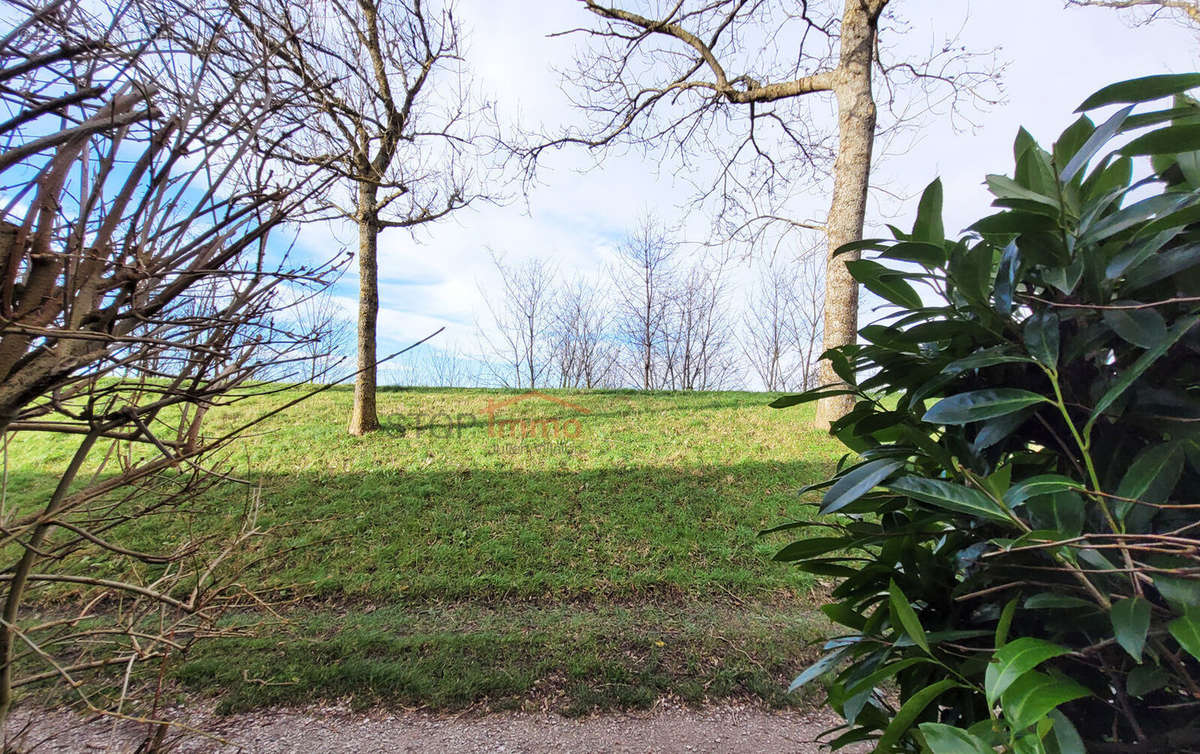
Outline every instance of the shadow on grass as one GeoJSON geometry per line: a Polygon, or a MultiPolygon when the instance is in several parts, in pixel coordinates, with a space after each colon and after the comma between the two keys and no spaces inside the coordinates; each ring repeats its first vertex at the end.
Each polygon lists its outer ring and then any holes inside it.
{"type": "Polygon", "coordinates": [[[693,705],[726,698],[752,699],[778,708],[804,703],[805,697],[786,694],[787,683],[814,654],[812,645],[826,635],[828,626],[811,608],[696,603],[665,609],[651,604],[632,608],[595,608],[506,606],[493,609],[462,603],[418,611],[393,606],[372,612],[320,612],[297,617],[290,626],[256,638],[210,641],[177,670],[174,676],[193,692],[218,695],[221,712],[236,712],[265,706],[310,703],[315,700],[349,700],[356,706],[416,706],[438,710],[549,709],[571,715],[610,709],[646,708],[666,695],[693,705]]]}
{"type": "MultiPolygon", "coordinates": [[[[786,539],[760,537],[757,532],[795,516],[802,509],[794,490],[827,474],[826,464],[798,461],[704,466],[526,470],[465,468],[424,472],[399,469],[339,474],[310,472],[250,475],[264,490],[259,528],[277,530],[260,548],[283,554],[276,557],[255,554],[258,563],[247,574],[253,585],[272,589],[300,585],[301,591],[317,597],[397,601],[466,599],[492,601],[516,599],[545,603],[594,599],[693,598],[716,590],[751,598],[806,590],[810,577],[769,560],[786,539]]],[[[233,532],[245,501],[244,488],[226,487],[197,502],[195,516],[156,517],[124,525],[110,536],[133,550],[155,552],[190,529],[219,535],[233,532]]],[[[9,495],[31,507],[54,487],[54,477],[13,471],[8,477],[9,495]]],[[[89,573],[101,577],[121,575],[92,560],[89,573]]],[[[521,452],[571,453],[569,446],[521,452]]]]}
{"type": "MultiPolygon", "coordinates": [[[[757,533],[798,511],[794,489],[829,472],[826,463],[799,461],[712,465],[518,471],[468,468],[417,472],[400,468],[354,473],[260,474],[265,505],[260,527],[281,527],[262,547],[282,555],[257,559],[244,580],[251,588],[280,589],[305,601],[284,626],[260,626],[252,638],[214,640],[197,649],[173,673],[191,690],[219,696],[222,711],[347,697],[361,707],[376,704],[452,709],[548,708],[571,714],[614,708],[646,707],[666,695],[691,703],[723,698],[752,698],[777,706],[799,702],[783,692],[825,630],[807,577],[769,559],[784,540],[760,538],[757,533]]],[[[200,499],[196,520],[157,517],[113,531],[113,538],[137,550],[154,550],[182,535],[187,526],[218,534],[235,523],[240,495],[200,499]]],[[[17,470],[9,474],[9,494],[29,496],[32,489],[52,489],[54,479],[17,470]]],[[[91,560],[88,573],[104,578],[106,562],[91,560]]]]}
{"type": "Polygon", "coordinates": [[[316,593],[390,598],[559,600],[586,597],[615,598],[678,594],[692,596],[714,588],[752,595],[806,587],[806,576],[769,561],[780,540],[763,540],[757,533],[798,511],[795,489],[827,472],[821,464],[795,462],[673,468],[647,467],[525,471],[468,469],[430,472],[387,471],[369,474],[276,476],[264,479],[264,489],[274,506],[264,515],[264,525],[311,518],[324,523],[293,535],[287,547],[327,540],[319,549],[299,550],[288,562],[275,564],[274,578],[298,582],[313,581],[316,593]]]}

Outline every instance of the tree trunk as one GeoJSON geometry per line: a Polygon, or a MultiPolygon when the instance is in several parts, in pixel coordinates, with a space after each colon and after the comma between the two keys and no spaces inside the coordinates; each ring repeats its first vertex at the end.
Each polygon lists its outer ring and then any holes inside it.
{"type": "Polygon", "coordinates": [[[376,404],[377,320],[379,307],[378,286],[377,241],[380,230],[377,222],[376,189],[372,184],[362,183],[358,189],[358,213],[359,245],[358,260],[360,284],[357,329],[357,364],[359,371],[355,384],[354,399],[348,430],[351,435],[359,436],[379,428],[376,404]]]}
{"type": "MultiPolygon", "coordinates": [[[[827,252],[823,346],[825,350],[855,342],[857,329],[858,287],[844,263],[859,258],[858,251],[833,257],[833,253],[843,244],[861,240],[866,207],[876,114],[871,85],[878,16],[887,0],[846,0],[842,26],[840,58],[834,88],[838,106],[839,139],[834,171],[833,196],[826,226],[827,252]]],[[[815,427],[827,430],[832,422],[848,413],[853,405],[853,396],[835,396],[818,401],[815,427]]],[[[820,363],[819,385],[840,384],[826,359],[820,363]]]]}

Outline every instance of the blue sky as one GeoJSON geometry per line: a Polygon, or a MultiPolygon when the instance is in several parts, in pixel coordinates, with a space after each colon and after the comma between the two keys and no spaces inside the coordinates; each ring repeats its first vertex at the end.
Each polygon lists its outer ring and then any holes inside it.
{"type": "MultiPolygon", "coordinates": [[[[1056,0],[975,0],[969,3],[926,0],[896,0],[894,7],[910,21],[908,33],[883,39],[901,50],[920,51],[960,28],[960,41],[975,51],[995,48],[1007,67],[1003,77],[1004,103],[975,115],[977,127],[957,130],[943,113],[927,116],[917,140],[879,162],[872,182],[884,188],[872,200],[868,234],[879,234],[881,222],[909,225],[917,193],[938,175],[945,185],[947,229],[961,229],[989,210],[984,175],[1009,170],[1012,139],[1022,124],[1046,145],[1077,116],[1072,111],[1088,94],[1113,81],[1158,73],[1196,70],[1200,51],[1200,34],[1168,21],[1133,27],[1130,16],[1112,10],[1065,8],[1056,0]]],[[[701,215],[686,212],[694,190],[672,172],[679,167],[668,158],[657,164],[637,154],[619,155],[600,163],[580,149],[552,153],[540,171],[541,183],[524,198],[507,205],[469,209],[414,234],[389,230],[381,240],[381,352],[388,352],[445,325],[442,344],[475,353],[479,347],[475,324],[487,315],[481,292],[497,285],[487,250],[501,252],[512,262],[532,255],[552,259],[564,274],[600,275],[616,242],[647,208],[671,223],[679,222],[688,238],[702,238],[710,226],[701,215]]],[[[592,19],[575,0],[460,0],[457,15],[468,31],[468,62],[478,82],[503,115],[550,128],[577,120],[553,66],[568,67],[575,40],[547,38],[547,34],[586,24],[592,19]]],[[[351,228],[312,226],[300,230],[300,243],[315,255],[355,243],[351,228]]],[[[792,208],[796,217],[822,218],[829,202],[822,191],[798,186],[792,208]]],[[[357,282],[352,269],[335,291],[341,304],[352,312],[357,282]]]]}

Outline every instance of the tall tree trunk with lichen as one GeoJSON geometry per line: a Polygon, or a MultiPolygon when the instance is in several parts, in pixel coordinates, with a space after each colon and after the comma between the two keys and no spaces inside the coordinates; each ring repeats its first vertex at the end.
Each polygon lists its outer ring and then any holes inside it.
{"type": "MultiPolygon", "coordinates": [[[[876,107],[872,92],[872,68],[875,58],[877,22],[886,0],[847,0],[842,21],[840,57],[833,88],[838,104],[839,142],[835,163],[833,196],[826,225],[827,253],[823,348],[827,350],[855,341],[857,329],[858,287],[846,268],[845,262],[859,258],[858,251],[832,256],[839,246],[862,239],[876,120],[876,107]]],[[[825,430],[853,407],[853,396],[845,395],[824,398],[817,403],[815,425],[825,430]]],[[[821,362],[818,384],[827,385],[841,383],[827,360],[821,362]]]]}
{"type": "Polygon", "coordinates": [[[377,186],[369,181],[363,181],[358,184],[357,205],[357,221],[359,233],[358,267],[359,273],[359,302],[357,322],[357,374],[352,410],[348,430],[351,435],[359,436],[379,428],[376,402],[377,368],[377,346],[376,339],[379,304],[377,244],[380,231],[376,201],[377,186]]]}

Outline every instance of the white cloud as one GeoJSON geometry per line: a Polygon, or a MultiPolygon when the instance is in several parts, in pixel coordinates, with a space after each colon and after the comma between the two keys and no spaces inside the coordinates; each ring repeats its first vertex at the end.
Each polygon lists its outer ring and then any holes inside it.
{"type": "MultiPolygon", "coordinates": [[[[1011,142],[1021,124],[1046,144],[1077,116],[1070,111],[1091,92],[1114,80],[1193,68],[1198,50],[1196,34],[1168,23],[1132,29],[1116,11],[1067,9],[1046,0],[995,0],[951,5],[941,0],[911,0],[902,7],[915,29],[909,36],[884,42],[918,50],[929,45],[932,33],[922,23],[934,18],[939,28],[956,31],[966,11],[961,42],[976,51],[1001,46],[1001,57],[1011,62],[1005,78],[1008,102],[980,116],[980,128],[970,133],[956,132],[947,118],[932,118],[913,147],[881,164],[875,181],[901,194],[914,195],[939,174],[945,183],[947,228],[956,231],[987,212],[990,200],[982,184],[985,173],[1011,170],[1011,142]]],[[[390,230],[380,240],[380,275],[382,283],[381,351],[415,340],[446,324],[442,344],[476,352],[475,320],[487,316],[480,289],[497,284],[487,249],[506,254],[514,262],[532,256],[552,257],[564,274],[599,274],[617,238],[647,208],[672,221],[681,217],[692,194],[687,182],[670,174],[676,164],[665,160],[661,176],[653,160],[634,154],[616,156],[597,167],[582,149],[552,153],[540,172],[542,183],[524,200],[502,207],[482,206],[409,234],[390,230]]],[[[575,119],[553,67],[568,68],[576,41],[545,35],[591,22],[578,3],[519,0],[467,0],[457,14],[469,27],[468,52],[479,81],[507,118],[519,114],[526,124],[550,129],[575,119]]],[[[316,255],[358,244],[353,227],[305,227],[299,243],[316,255]]],[[[875,231],[881,220],[909,223],[916,201],[873,203],[875,231]],[[880,218],[879,210],[896,212],[897,218],[880,218]]],[[[808,189],[792,203],[797,216],[821,218],[827,209],[828,196],[808,189]]],[[[337,289],[343,305],[353,312],[357,278],[353,265],[337,289]]],[[[701,218],[691,217],[686,228],[698,236],[707,228],[701,218]]]]}

